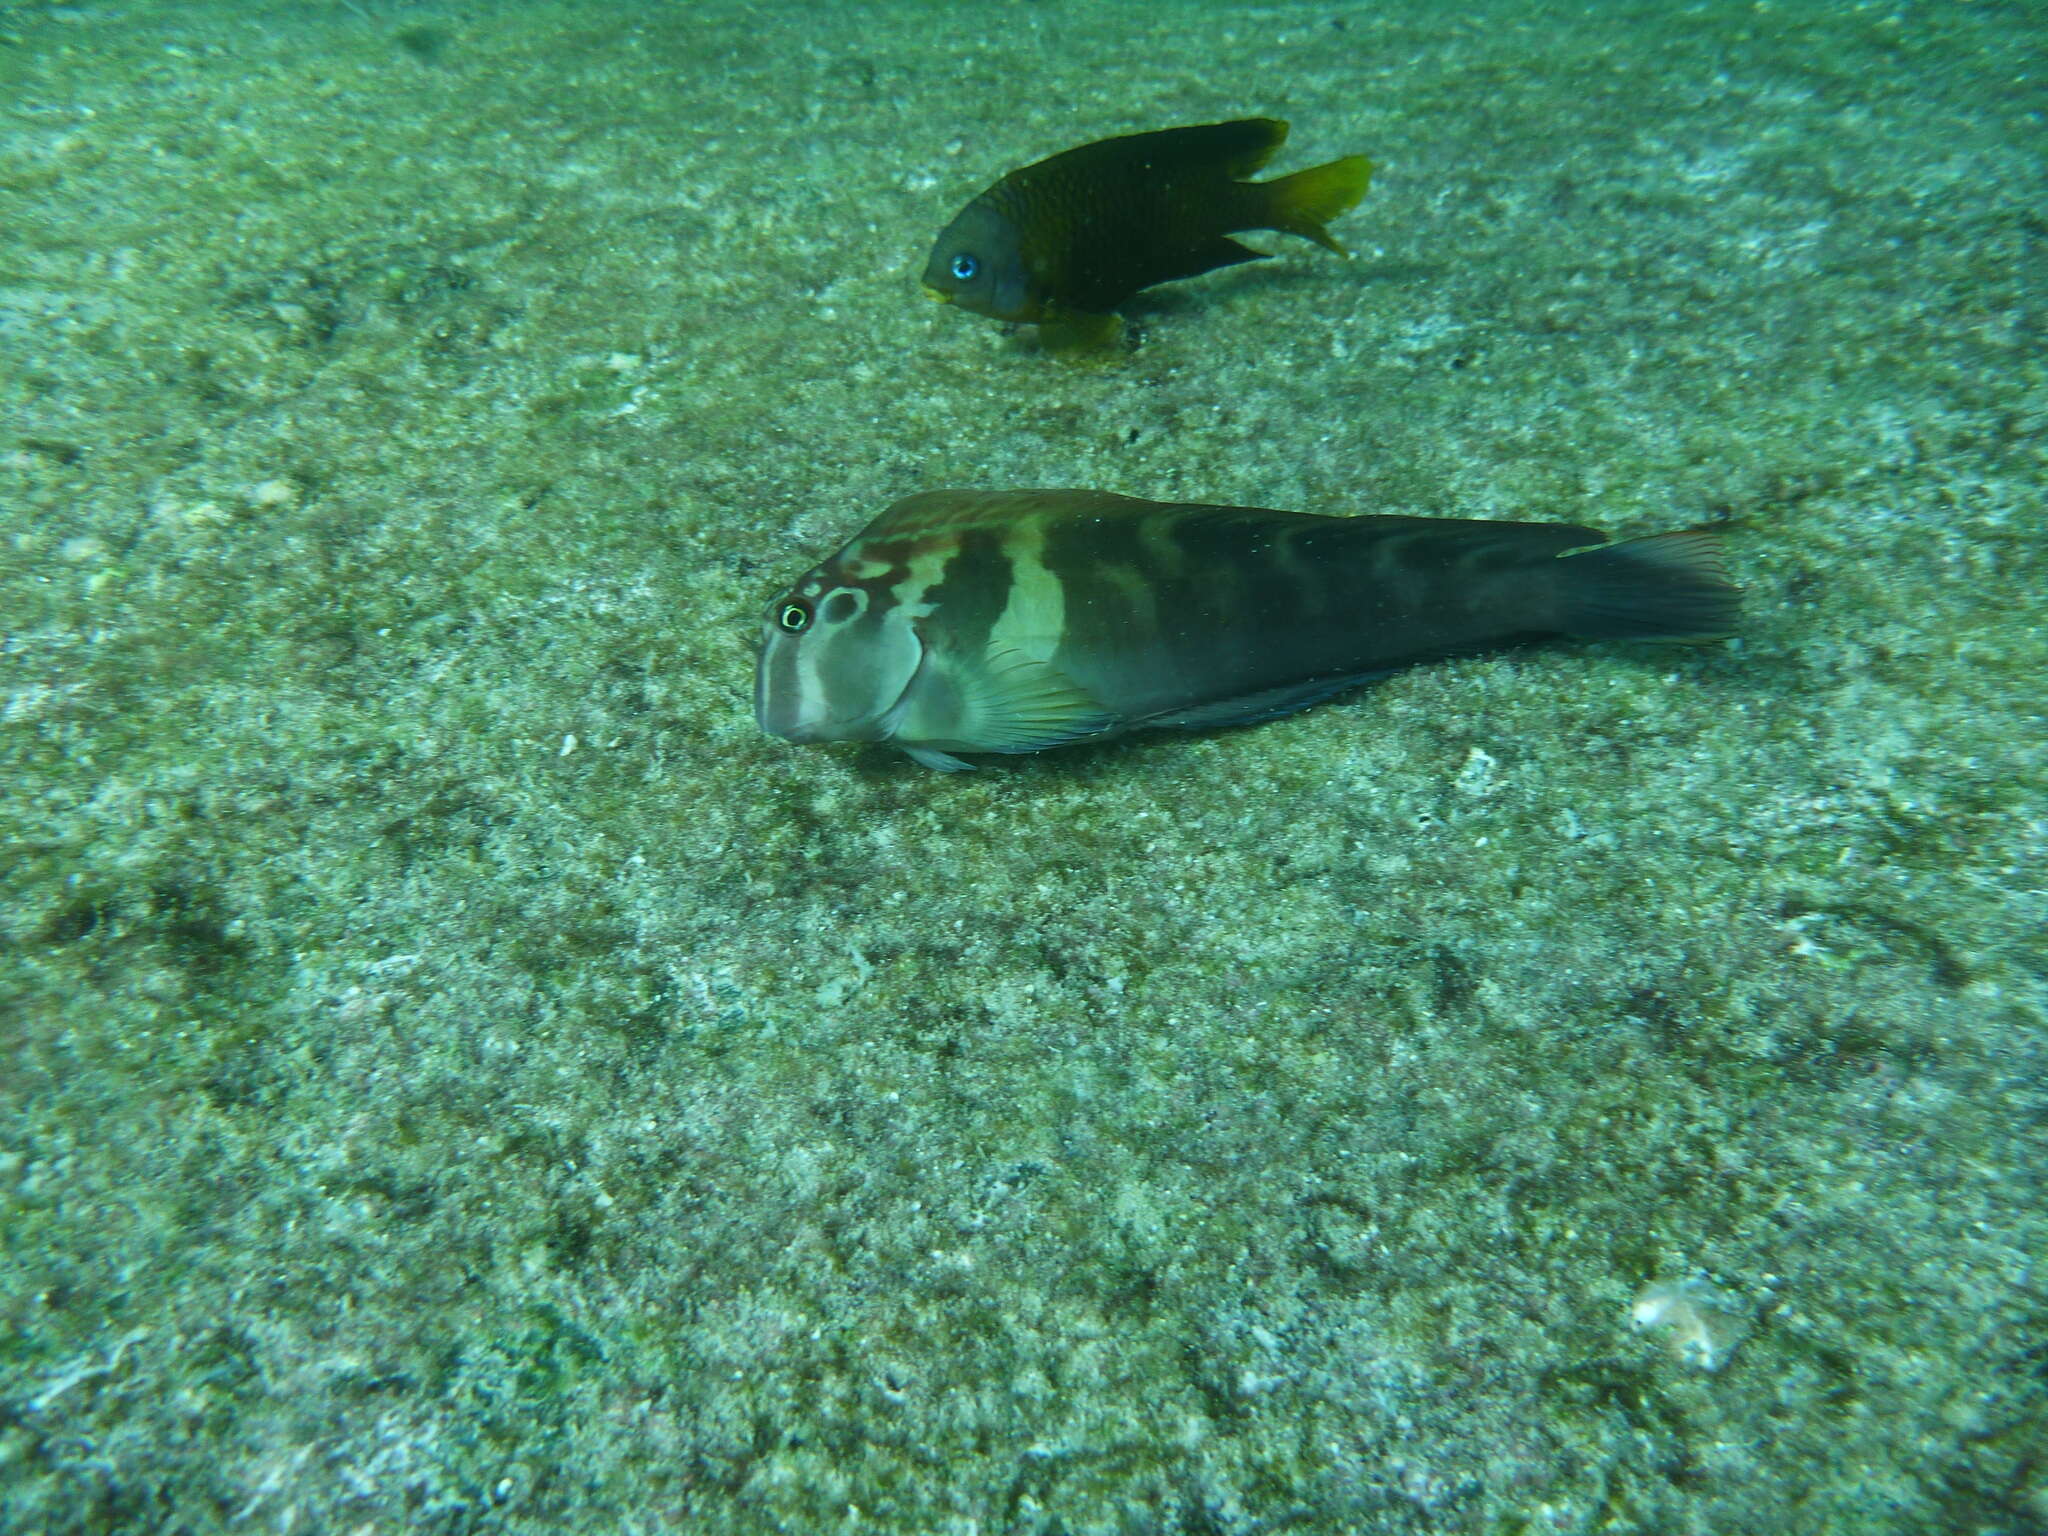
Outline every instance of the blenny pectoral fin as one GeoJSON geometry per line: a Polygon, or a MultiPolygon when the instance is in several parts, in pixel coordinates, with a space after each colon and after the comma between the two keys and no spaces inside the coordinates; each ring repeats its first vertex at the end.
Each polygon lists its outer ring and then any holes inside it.
{"type": "Polygon", "coordinates": [[[988,652],[980,667],[960,669],[950,680],[958,698],[958,730],[950,743],[967,752],[1034,752],[1108,729],[1117,721],[1090,693],[1060,671],[1017,650],[988,652]]]}

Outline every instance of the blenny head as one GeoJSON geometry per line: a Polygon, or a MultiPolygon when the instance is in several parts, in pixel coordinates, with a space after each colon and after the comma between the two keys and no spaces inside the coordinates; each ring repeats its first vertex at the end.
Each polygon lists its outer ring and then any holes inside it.
{"type": "Polygon", "coordinates": [[[766,606],[757,665],[755,695],[756,718],[765,732],[799,743],[835,740],[885,740],[891,733],[923,658],[923,648],[908,613],[892,599],[887,585],[869,581],[837,561],[816,567],[766,606]]]}

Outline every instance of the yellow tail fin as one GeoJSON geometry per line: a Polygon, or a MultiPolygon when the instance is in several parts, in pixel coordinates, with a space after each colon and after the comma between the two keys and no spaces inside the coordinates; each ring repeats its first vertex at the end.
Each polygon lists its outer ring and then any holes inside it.
{"type": "Polygon", "coordinates": [[[1367,192],[1374,167],[1366,156],[1350,156],[1261,184],[1268,191],[1268,227],[1307,238],[1334,252],[1349,256],[1349,250],[1331,235],[1324,224],[1355,206],[1367,192]]]}

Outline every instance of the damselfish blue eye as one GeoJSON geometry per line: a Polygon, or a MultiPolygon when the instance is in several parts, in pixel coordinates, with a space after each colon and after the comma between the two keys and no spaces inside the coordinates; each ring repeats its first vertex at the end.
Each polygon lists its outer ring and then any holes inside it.
{"type": "Polygon", "coordinates": [[[979,261],[971,254],[961,253],[953,258],[950,269],[952,277],[962,282],[971,281],[979,271],[979,261]]]}

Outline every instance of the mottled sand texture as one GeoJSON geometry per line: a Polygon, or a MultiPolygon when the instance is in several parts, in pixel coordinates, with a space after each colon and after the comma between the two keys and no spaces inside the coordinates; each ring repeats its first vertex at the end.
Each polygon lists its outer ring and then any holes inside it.
{"type": "Polygon", "coordinates": [[[207,6],[94,0],[0,10],[0,1526],[11,1532],[1190,1533],[2036,1533],[2048,1529],[2044,904],[2044,113],[2042,12],[2018,4],[906,5],[207,6]],[[1621,533],[1724,523],[1750,619],[1725,648],[1571,647],[1434,666],[1285,722],[931,775],[883,749],[795,748],[758,733],[748,703],[758,605],[897,495],[943,486],[1065,485],[1296,508],[1588,521],[1621,533]],[[926,243],[961,202],[1010,166],[1102,134],[1257,113],[1294,121],[1278,172],[1363,150],[1382,166],[1340,261],[1304,243],[1133,304],[1135,350],[1076,365],[916,293],[926,243]]]}

